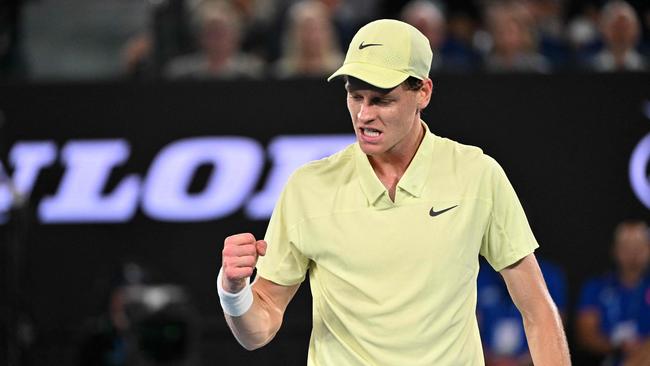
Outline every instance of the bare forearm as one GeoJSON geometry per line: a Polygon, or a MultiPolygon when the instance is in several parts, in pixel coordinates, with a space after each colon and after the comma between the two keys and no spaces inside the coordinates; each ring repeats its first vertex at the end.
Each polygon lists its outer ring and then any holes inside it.
{"type": "Polygon", "coordinates": [[[539,311],[535,317],[528,317],[524,316],[524,325],[529,346],[534,365],[539,366],[567,366],[571,364],[568,346],[563,328],[562,322],[557,312],[554,308],[543,311],[539,311]]]}
{"type": "Polygon", "coordinates": [[[265,345],[274,337],[281,325],[284,312],[288,304],[298,289],[300,283],[286,286],[272,282],[259,275],[252,286],[247,285],[257,263],[258,256],[262,256],[266,254],[267,243],[263,240],[258,240],[250,233],[242,233],[227,237],[224,242],[224,248],[222,252],[222,266],[217,279],[217,289],[227,322],[234,336],[243,347],[249,350],[255,349],[265,345]]]}
{"type": "Polygon", "coordinates": [[[567,343],[563,328],[562,322],[556,307],[547,289],[543,276],[533,253],[518,262],[502,270],[501,272],[514,302],[521,313],[524,320],[525,331],[534,365],[539,366],[569,366],[571,362],[567,343]]]}
{"type": "Polygon", "coordinates": [[[281,326],[282,316],[281,311],[274,306],[268,303],[269,299],[253,289],[254,300],[253,304],[249,310],[241,316],[235,317],[225,314],[226,321],[236,339],[242,346],[248,350],[253,350],[261,347],[271,341],[281,326]]]}

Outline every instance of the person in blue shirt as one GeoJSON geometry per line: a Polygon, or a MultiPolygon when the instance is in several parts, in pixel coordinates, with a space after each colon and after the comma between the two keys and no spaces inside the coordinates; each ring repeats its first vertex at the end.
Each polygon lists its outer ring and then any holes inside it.
{"type": "MultiPolygon", "coordinates": [[[[480,269],[477,280],[477,311],[482,342],[487,366],[514,366],[533,365],[531,359],[520,313],[511,299],[504,282],[500,275],[491,268],[485,261],[481,260],[480,269]]],[[[563,319],[565,318],[566,298],[566,278],[562,269],[546,260],[537,258],[549,291],[563,319]]]]}
{"type": "Polygon", "coordinates": [[[577,322],[577,340],[586,350],[605,359],[603,365],[642,365],[650,365],[650,234],[646,223],[639,221],[627,221],[618,225],[615,232],[612,255],[616,265],[615,271],[588,281],[583,287],[578,307],[577,322]]]}

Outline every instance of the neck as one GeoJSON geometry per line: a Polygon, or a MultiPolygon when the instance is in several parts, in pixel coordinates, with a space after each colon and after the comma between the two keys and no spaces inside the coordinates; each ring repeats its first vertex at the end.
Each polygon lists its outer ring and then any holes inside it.
{"type": "Polygon", "coordinates": [[[398,150],[387,152],[379,156],[369,156],[369,161],[372,167],[379,179],[388,190],[390,198],[394,201],[396,186],[408,167],[414,156],[424,136],[425,130],[417,115],[417,131],[411,134],[412,137],[406,137],[410,140],[405,141],[404,148],[398,150]]]}
{"type": "Polygon", "coordinates": [[[626,271],[621,271],[619,275],[619,279],[623,285],[624,284],[627,287],[633,287],[637,285],[641,279],[643,275],[643,271],[632,270],[628,270],[626,271]]]}
{"type": "Polygon", "coordinates": [[[219,69],[229,62],[231,58],[229,54],[221,52],[209,52],[207,53],[206,54],[208,63],[211,69],[219,69]]]}

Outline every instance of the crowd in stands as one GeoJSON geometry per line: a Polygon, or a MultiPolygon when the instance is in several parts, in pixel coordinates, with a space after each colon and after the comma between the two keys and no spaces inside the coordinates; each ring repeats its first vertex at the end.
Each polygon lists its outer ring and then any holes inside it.
{"type": "MultiPolygon", "coordinates": [[[[614,71],[643,71],[648,69],[648,53],[650,49],[650,6],[645,2],[630,3],[620,0],[605,2],[585,2],[574,16],[568,19],[568,3],[560,0],[492,0],[470,2],[461,6],[426,0],[403,2],[393,16],[413,25],[426,35],[435,51],[431,73],[488,72],[515,72],[546,73],[573,70],[605,72],[614,71]]],[[[272,77],[276,78],[325,76],[337,68],[344,56],[343,52],[357,28],[382,14],[379,1],[312,0],[290,1],[198,0],[186,6],[193,31],[196,49],[192,55],[177,55],[163,62],[162,75],[169,78],[195,78],[272,77]],[[375,11],[366,10],[375,7],[375,11]]]]}
{"type": "MultiPolygon", "coordinates": [[[[503,72],[525,72],[536,73],[596,71],[643,71],[649,69],[650,39],[650,2],[643,0],[577,0],[488,0],[456,1],[414,0],[408,1],[360,0],[152,0],[141,30],[123,43],[120,74],[136,78],[151,78],[162,77],[171,79],[194,78],[281,78],[328,75],[338,65],[352,36],[361,25],[378,18],[397,18],[412,24],[428,37],[435,52],[431,73],[503,72]]],[[[18,55],[21,48],[11,44],[21,39],[14,34],[19,27],[9,25],[8,19],[20,19],[16,16],[0,19],[0,36],[9,42],[0,52],[0,76],[11,76],[12,72],[29,76],[29,55],[18,55]],[[26,65],[18,65],[21,58],[26,65]]]]}

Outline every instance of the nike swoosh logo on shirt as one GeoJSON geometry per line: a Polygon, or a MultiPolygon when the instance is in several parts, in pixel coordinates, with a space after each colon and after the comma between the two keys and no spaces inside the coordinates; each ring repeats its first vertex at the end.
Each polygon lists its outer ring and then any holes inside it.
{"type": "Polygon", "coordinates": [[[434,217],[446,212],[458,206],[459,205],[456,205],[439,211],[434,211],[433,207],[430,209],[429,214],[432,217],[434,217]]]}

